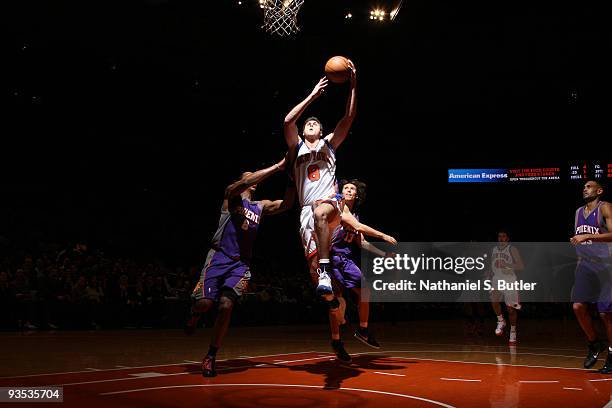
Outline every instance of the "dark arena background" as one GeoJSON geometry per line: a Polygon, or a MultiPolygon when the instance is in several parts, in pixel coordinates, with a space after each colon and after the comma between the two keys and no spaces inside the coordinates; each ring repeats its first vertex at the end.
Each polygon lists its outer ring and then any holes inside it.
{"type": "MultiPolygon", "coordinates": [[[[202,377],[202,359],[207,352],[217,312],[204,313],[193,336],[182,332],[192,305],[190,296],[200,276],[218,221],[225,188],[245,172],[274,165],[288,150],[282,133],[284,116],[311,92],[332,55],[347,56],[357,69],[357,115],[337,155],[337,179],[357,178],[367,183],[367,199],[359,211],[362,221],[404,242],[495,242],[501,228],[516,242],[568,242],[574,234],[574,213],[584,203],[582,193],[586,181],[595,180],[604,188],[602,200],[609,201],[612,164],[610,111],[612,27],[608,22],[609,7],[601,3],[408,1],[306,0],[297,15],[298,32],[282,37],[263,30],[265,4],[255,0],[192,1],[150,0],[92,2],[22,0],[2,4],[5,33],[3,142],[0,183],[0,405],[23,406],[39,401],[26,390],[61,387],[63,401],[45,400],[66,406],[175,407],[187,405],[225,407],[379,406],[390,404],[403,407],[612,407],[612,375],[598,372],[607,356],[603,351],[596,366],[583,368],[588,343],[570,303],[525,303],[518,313],[518,343],[508,345],[507,335],[495,336],[497,318],[490,303],[371,303],[370,330],[383,347],[375,350],[353,338],[359,323],[357,302],[350,296],[341,335],[353,363],[341,364],[330,344],[327,306],[315,296],[299,235],[299,204],[279,215],[264,217],[255,243],[248,292],[235,302],[229,331],[217,353],[217,377],[202,377]],[[499,182],[474,183],[451,178],[453,171],[493,169],[506,176],[499,182]]],[[[301,133],[304,119],[315,114],[328,134],[344,114],[349,85],[330,83],[297,122],[301,133]]],[[[260,184],[254,199],[281,199],[289,180],[282,171],[260,184]]],[[[603,319],[592,313],[599,338],[606,339],[603,319]]]]}

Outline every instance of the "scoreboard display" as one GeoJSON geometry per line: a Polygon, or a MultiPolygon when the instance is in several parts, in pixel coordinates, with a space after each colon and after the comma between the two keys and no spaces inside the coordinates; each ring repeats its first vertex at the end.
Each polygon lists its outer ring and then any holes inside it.
{"type": "Polygon", "coordinates": [[[603,180],[612,179],[612,162],[594,161],[583,161],[581,162],[574,162],[570,164],[570,169],[569,176],[570,180],[578,180],[585,181],[589,179],[603,180]]]}
{"type": "Polygon", "coordinates": [[[534,182],[557,183],[567,180],[571,182],[583,182],[590,179],[602,181],[612,181],[612,160],[584,160],[582,161],[574,161],[564,165],[551,165],[543,167],[533,167],[527,166],[523,167],[479,169],[448,169],[448,182],[451,183],[529,183],[534,182]]]}

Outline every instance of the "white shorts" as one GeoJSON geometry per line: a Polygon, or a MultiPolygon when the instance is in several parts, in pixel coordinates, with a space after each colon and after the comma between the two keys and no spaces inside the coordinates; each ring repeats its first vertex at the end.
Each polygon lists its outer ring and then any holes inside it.
{"type": "Polygon", "coordinates": [[[511,307],[517,310],[521,309],[520,299],[518,290],[509,289],[503,290],[497,290],[498,285],[498,281],[504,281],[508,283],[517,282],[516,276],[514,272],[510,273],[494,274],[491,280],[491,283],[494,289],[492,290],[491,297],[492,302],[500,302],[503,300],[508,307],[511,307]]]}
{"type": "MultiPolygon", "coordinates": [[[[306,205],[302,207],[300,218],[300,234],[304,248],[306,258],[309,259],[317,254],[316,234],[314,224],[314,210],[319,204],[326,203],[332,204],[341,216],[342,212],[343,201],[337,196],[331,198],[323,199],[315,201],[312,205],[306,205]]],[[[331,232],[340,223],[340,216],[335,218],[334,223],[329,225],[331,232]]]]}

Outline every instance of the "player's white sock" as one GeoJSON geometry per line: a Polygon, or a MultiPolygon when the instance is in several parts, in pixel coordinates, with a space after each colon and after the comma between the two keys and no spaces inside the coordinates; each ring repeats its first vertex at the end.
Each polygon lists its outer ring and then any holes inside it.
{"type": "Polygon", "coordinates": [[[512,332],[516,332],[516,326],[511,326],[510,332],[511,331],[512,332]]]}
{"type": "Polygon", "coordinates": [[[321,270],[322,271],[326,271],[327,273],[327,265],[328,267],[330,262],[329,259],[320,259],[319,262],[319,266],[321,270]]]}
{"type": "Polygon", "coordinates": [[[498,321],[503,321],[504,319],[503,315],[498,315],[497,317],[498,321]]]}

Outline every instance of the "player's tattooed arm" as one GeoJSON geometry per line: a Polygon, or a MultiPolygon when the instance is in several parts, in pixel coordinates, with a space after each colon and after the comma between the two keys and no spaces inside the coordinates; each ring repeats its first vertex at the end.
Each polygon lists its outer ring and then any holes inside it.
{"type": "Polygon", "coordinates": [[[361,234],[381,239],[396,246],[397,241],[394,237],[390,236],[371,227],[358,221],[350,212],[345,205],[342,215],[342,223],[347,225],[351,227],[361,234]]]}
{"type": "Polygon", "coordinates": [[[292,207],[295,202],[296,195],[296,191],[295,186],[291,185],[286,188],[284,198],[280,200],[262,200],[261,202],[263,206],[263,213],[267,215],[273,215],[281,213],[287,210],[292,207]]]}
{"type": "Polygon", "coordinates": [[[296,146],[300,139],[296,122],[303,113],[308,105],[322,94],[323,94],[328,83],[327,79],[323,76],[319,81],[308,96],[292,109],[286,116],[284,120],[284,137],[289,148],[296,146]]]}
{"type": "Polygon", "coordinates": [[[356,93],[356,70],[354,64],[349,59],[349,67],[351,71],[351,83],[350,92],[346,107],[345,115],[340,119],[333,132],[326,137],[335,150],[337,149],[344,140],[348,134],[349,130],[356,115],[357,100],[356,93]]]}

